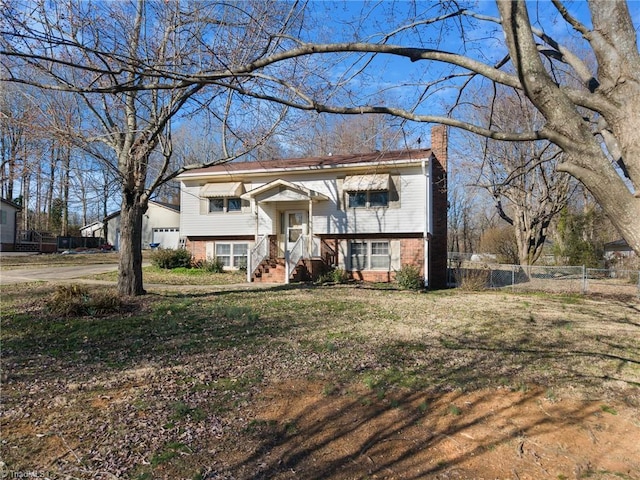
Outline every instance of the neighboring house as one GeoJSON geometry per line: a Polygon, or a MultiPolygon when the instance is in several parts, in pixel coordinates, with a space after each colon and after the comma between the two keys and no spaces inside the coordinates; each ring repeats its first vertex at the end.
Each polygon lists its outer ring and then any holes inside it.
{"type": "Polygon", "coordinates": [[[435,288],[446,287],[447,191],[446,183],[447,137],[446,127],[433,127],[431,149],[414,150],[251,162],[236,162],[186,171],[177,178],[181,183],[181,204],[180,231],[195,259],[217,258],[228,268],[247,268],[248,281],[286,281],[313,278],[329,267],[343,268],[353,278],[369,281],[392,281],[396,271],[406,264],[418,266],[428,286],[435,288]]]}
{"type": "Polygon", "coordinates": [[[100,221],[96,221],[92,223],[84,226],[80,228],[80,235],[83,237],[100,238],[104,238],[104,223],[100,221]]]}
{"type": "MultiPolygon", "coordinates": [[[[142,228],[142,248],[147,249],[157,245],[161,248],[174,249],[178,248],[180,240],[180,206],[161,202],[149,201],[147,212],[143,215],[142,228]]],[[[107,235],[107,243],[112,244],[117,251],[119,248],[120,226],[120,210],[105,218],[103,223],[106,225],[107,235]]]]}
{"type": "Polygon", "coordinates": [[[15,251],[17,229],[17,217],[21,207],[10,201],[4,199],[0,199],[0,251],[15,251]]]}
{"type": "Polygon", "coordinates": [[[635,255],[633,250],[624,239],[620,239],[615,241],[609,242],[604,244],[604,249],[605,255],[612,253],[618,253],[622,256],[631,256],[635,255]]]}
{"type": "Polygon", "coordinates": [[[613,241],[604,244],[604,257],[606,264],[612,267],[621,267],[638,268],[639,263],[636,254],[624,239],[613,241]]]}

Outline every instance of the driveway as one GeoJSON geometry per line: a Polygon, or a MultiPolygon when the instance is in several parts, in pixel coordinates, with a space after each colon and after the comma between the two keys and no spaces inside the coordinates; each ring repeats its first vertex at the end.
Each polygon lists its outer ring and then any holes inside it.
{"type": "MultiPolygon", "coordinates": [[[[116,281],[100,280],[85,278],[94,275],[118,270],[118,264],[96,264],[94,265],[59,266],[52,265],[45,267],[25,268],[4,270],[0,271],[0,286],[41,281],[47,282],[64,283],[75,282],[86,284],[116,286],[116,281]]],[[[145,284],[146,290],[153,289],[162,290],[217,291],[280,288],[282,284],[272,284],[260,283],[248,283],[225,285],[189,285],[145,284]]],[[[150,263],[144,262],[143,267],[150,263]]]]}
{"type": "Polygon", "coordinates": [[[65,281],[118,270],[118,264],[98,264],[96,265],[58,266],[53,266],[6,270],[0,271],[0,285],[5,285],[41,281],[65,281]]]}

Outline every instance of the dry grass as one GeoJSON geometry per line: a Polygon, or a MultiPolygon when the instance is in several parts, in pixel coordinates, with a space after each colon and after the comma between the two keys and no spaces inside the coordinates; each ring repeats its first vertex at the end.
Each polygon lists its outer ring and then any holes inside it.
{"type": "MultiPolygon", "coordinates": [[[[12,471],[38,470],[82,478],[111,478],[103,471],[120,478],[365,478],[373,470],[382,478],[433,478],[446,473],[446,465],[433,464],[433,476],[416,476],[404,460],[375,467],[374,448],[391,447],[384,432],[401,424],[407,433],[420,426],[430,411],[430,431],[473,433],[462,426],[479,414],[471,405],[483,405],[486,415],[497,415],[497,408],[513,411],[526,404],[545,418],[557,402],[590,401],[596,404],[562,403],[565,417],[578,423],[595,414],[624,419],[626,428],[640,428],[640,350],[640,308],[634,299],[450,291],[423,294],[345,286],[200,293],[153,291],[115,316],[56,318],[47,313],[43,302],[53,289],[47,285],[3,288],[3,356],[2,459],[12,471]],[[342,458],[324,448],[329,434],[343,441],[340,448],[362,445],[342,458]],[[506,397],[495,392],[514,392],[506,407],[506,397]]],[[[434,443],[405,451],[401,441],[385,455],[416,456],[436,447],[434,443]]],[[[487,460],[494,449],[505,457],[493,439],[480,444],[474,458],[487,460]]],[[[624,474],[636,479],[640,465],[628,462],[624,474]]],[[[521,435],[533,435],[537,421],[520,429],[521,435]]],[[[461,455],[456,461],[462,466],[473,458],[461,455]]],[[[512,446],[507,450],[514,456],[519,450],[512,446]]],[[[487,419],[473,421],[488,427],[487,419]]],[[[495,471],[494,477],[513,474],[495,471]]],[[[416,439],[427,437],[415,430],[416,439]]],[[[619,434],[612,423],[610,434],[619,434]]]]}
{"type": "MultiPolygon", "coordinates": [[[[215,285],[233,285],[246,283],[246,272],[238,271],[226,271],[222,273],[216,273],[210,272],[204,269],[189,268],[164,269],[153,266],[143,267],[143,277],[146,285],[182,285],[186,286],[215,285]]],[[[117,281],[118,272],[109,272],[92,276],[93,279],[100,280],[117,281]]]]}

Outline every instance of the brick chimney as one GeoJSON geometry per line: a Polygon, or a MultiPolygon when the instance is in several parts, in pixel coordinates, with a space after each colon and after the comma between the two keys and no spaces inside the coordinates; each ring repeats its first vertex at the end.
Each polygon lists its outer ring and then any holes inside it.
{"type": "Polygon", "coordinates": [[[447,168],[448,150],[448,136],[447,127],[443,125],[434,125],[431,130],[431,149],[438,161],[446,172],[447,168]]]}
{"type": "Polygon", "coordinates": [[[429,241],[430,265],[430,275],[429,284],[430,288],[447,288],[447,219],[448,203],[447,180],[447,170],[448,140],[447,127],[443,125],[434,125],[431,130],[431,148],[433,155],[432,173],[433,189],[433,233],[429,241]]]}

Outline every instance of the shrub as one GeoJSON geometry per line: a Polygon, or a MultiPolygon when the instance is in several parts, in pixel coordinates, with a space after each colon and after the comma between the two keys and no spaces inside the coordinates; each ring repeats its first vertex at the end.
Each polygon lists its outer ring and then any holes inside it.
{"type": "Polygon", "coordinates": [[[317,283],[321,284],[326,283],[334,283],[339,284],[346,283],[349,279],[348,275],[346,271],[342,269],[333,267],[328,271],[323,274],[318,278],[317,283]]]}
{"type": "Polygon", "coordinates": [[[153,251],[150,256],[151,264],[159,268],[166,269],[172,269],[181,267],[190,268],[192,265],[192,256],[190,252],[183,248],[181,249],[162,249],[153,251]]]}
{"type": "Polygon", "coordinates": [[[52,314],[63,317],[74,316],[97,315],[103,315],[120,311],[122,304],[117,292],[110,290],[103,290],[94,292],[90,292],[86,286],[76,285],[59,285],[46,303],[47,308],[52,314]]]}
{"type": "Polygon", "coordinates": [[[215,259],[201,260],[194,264],[196,268],[197,268],[210,273],[224,273],[224,264],[220,259],[214,258],[215,259]]]}
{"type": "Polygon", "coordinates": [[[480,253],[490,253],[496,255],[498,262],[512,264],[519,264],[519,257],[514,228],[509,225],[504,227],[498,227],[490,228],[484,232],[480,240],[480,244],[479,249],[480,253]]]}
{"type": "Polygon", "coordinates": [[[396,271],[395,281],[399,288],[405,290],[421,290],[424,286],[424,278],[420,272],[420,268],[414,265],[410,265],[406,264],[401,267],[401,269],[396,271]]]}
{"type": "Polygon", "coordinates": [[[458,268],[455,273],[458,288],[469,291],[481,291],[487,289],[489,284],[489,278],[490,272],[486,269],[470,269],[458,268]]]}

